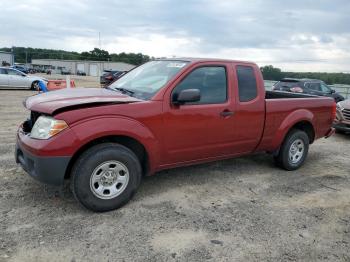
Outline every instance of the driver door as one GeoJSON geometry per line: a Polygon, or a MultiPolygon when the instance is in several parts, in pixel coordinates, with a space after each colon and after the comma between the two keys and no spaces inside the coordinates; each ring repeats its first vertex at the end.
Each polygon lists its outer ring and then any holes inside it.
{"type": "Polygon", "coordinates": [[[164,124],[164,146],[162,160],[162,165],[173,165],[177,163],[213,158],[222,156],[232,154],[235,140],[234,99],[229,99],[232,92],[230,87],[231,83],[228,65],[222,64],[206,64],[194,68],[169,90],[165,96],[163,120],[164,124]],[[172,103],[173,98],[179,94],[179,92],[188,89],[199,89],[201,96],[200,101],[178,105],[172,103]]]}

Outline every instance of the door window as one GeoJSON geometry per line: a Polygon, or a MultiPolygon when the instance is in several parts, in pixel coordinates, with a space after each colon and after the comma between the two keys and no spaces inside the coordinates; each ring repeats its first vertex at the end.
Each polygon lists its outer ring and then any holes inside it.
{"type": "Polygon", "coordinates": [[[7,74],[7,70],[2,68],[0,68],[0,74],[7,74]]]}
{"type": "Polygon", "coordinates": [[[308,88],[314,91],[319,91],[317,92],[321,91],[321,87],[320,83],[308,83],[308,88]]]}
{"type": "Polygon", "coordinates": [[[205,66],[203,67],[197,68],[190,73],[177,85],[173,91],[173,97],[178,95],[181,91],[189,89],[199,89],[201,96],[200,101],[189,104],[217,104],[224,103],[227,99],[227,85],[226,68],[223,66],[205,66]]]}
{"type": "Polygon", "coordinates": [[[327,93],[331,93],[331,90],[326,84],[322,83],[321,84],[321,88],[322,92],[327,93]]]}
{"type": "Polygon", "coordinates": [[[8,68],[8,73],[9,75],[22,76],[23,74],[15,70],[9,69],[8,68]]]}

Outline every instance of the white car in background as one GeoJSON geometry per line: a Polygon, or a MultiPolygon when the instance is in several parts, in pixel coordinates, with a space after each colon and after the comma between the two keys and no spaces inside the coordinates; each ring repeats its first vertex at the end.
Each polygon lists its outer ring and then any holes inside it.
{"type": "Polygon", "coordinates": [[[31,76],[21,72],[21,71],[12,68],[4,67],[0,67],[0,88],[4,89],[15,88],[23,88],[27,89],[36,90],[38,89],[38,82],[40,81],[44,81],[45,83],[48,81],[47,79],[35,76],[31,76]]]}

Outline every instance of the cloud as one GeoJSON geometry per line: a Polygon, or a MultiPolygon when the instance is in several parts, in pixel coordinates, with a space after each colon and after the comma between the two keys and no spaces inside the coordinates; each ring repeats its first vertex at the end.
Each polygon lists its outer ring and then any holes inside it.
{"type": "Polygon", "coordinates": [[[272,0],[187,0],[172,1],[168,0],[120,1],[64,0],[58,1],[28,0],[26,1],[0,1],[0,8],[2,14],[0,18],[0,46],[25,46],[82,51],[86,51],[98,46],[98,34],[101,33],[102,48],[112,52],[142,52],[152,56],[207,56],[251,60],[262,64],[276,64],[286,70],[301,70],[350,71],[350,0],[290,0],[286,1],[272,0]]]}

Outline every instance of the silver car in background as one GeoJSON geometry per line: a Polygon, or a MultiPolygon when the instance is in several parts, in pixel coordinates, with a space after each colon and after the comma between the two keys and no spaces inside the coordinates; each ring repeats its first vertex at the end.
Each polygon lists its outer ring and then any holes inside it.
{"type": "Polygon", "coordinates": [[[21,88],[36,90],[38,89],[38,82],[41,81],[47,82],[47,79],[35,76],[31,76],[21,72],[21,71],[12,68],[4,67],[0,67],[0,89],[21,88]]]}
{"type": "Polygon", "coordinates": [[[350,99],[343,101],[337,103],[337,113],[336,118],[334,122],[334,127],[338,133],[349,133],[350,135],[350,99]]]}

